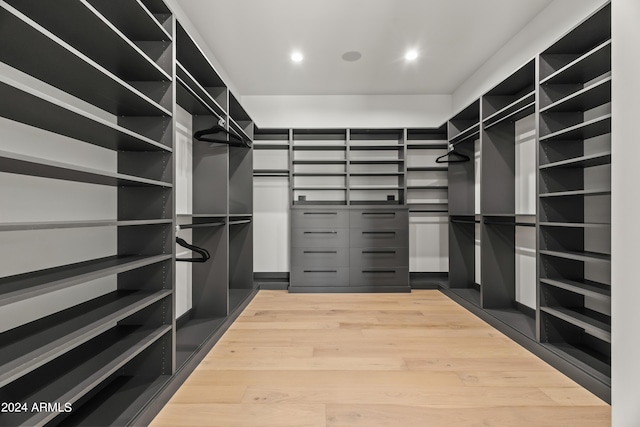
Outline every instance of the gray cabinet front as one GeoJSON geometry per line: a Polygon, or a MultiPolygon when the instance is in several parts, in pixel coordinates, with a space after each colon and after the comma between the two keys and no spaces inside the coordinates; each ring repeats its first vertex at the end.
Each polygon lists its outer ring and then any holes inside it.
{"type": "Polygon", "coordinates": [[[352,267],[350,273],[350,286],[370,286],[374,287],[379,286],[407,286],[408,282],[408,267],[378,267],[356,268],[352,267]]]}
{"type": "Polygon", "coordinates": [[[298,266],[296,267],[292,267],[291,276],[291,284],[296,287],[300,286],[305,287],[345,287],[349,286],[349,267],[304,267],[298,266]]]}
{"type": "Polygon", "coordinates": [[[408,247],[388,248],[352,248],[350,250],[350,254],[349,258],[351,266],[358,267],[408,267],[409,256],[408,255],[408,247]]]}
{"type": "Polygon", "coordinates": [[[349,229],[310,229],[296,228],[292,230],[292,247],[311,247],[322,248],[326,247],[330,248],[347,247],[349,246],[349,229]]]}
{"type": "Polygon", "coordinates": [[[375,228],[361,229],[350,229],[350,247],[362,248],[367,247],[408,247],[408,227],[401,229],[379,229],[375,228]]]}
{"type": "Polygon", "coordinates": [[[326,267],[330,266],[341,267],[349,267],[349,248],[345,247],[313,248],[304,248],[296,247],[291,249],[291,263],[293,266],[316,267],[326,267]]]}
{"type": "Polygon", "coordinates": [[[376,209],[359,209],[350,211],[350,220],[349,224],[351,228],[398,228],[400,229],[408,227],[408,210],[376,209]]]}
{"type": "Polygon", "coordinates": [[[293,208],[291,218],[291,273],[290,290],[301,292],[321,292],[325,291],[346,292],[352,291],[367,292],[407,291],[409,287],[408,273],[409,257],[408,209],[397,207],[350,207],[317,207],[293,208]]]}
{"type": "Polygon", "coordinates": [[[302,228],[306,229],[323,228],[349,228],[349,211],[337,209],[311,209],[307,210],[297,209],[292,210],[291,221],[292,228],[302,228]]]}

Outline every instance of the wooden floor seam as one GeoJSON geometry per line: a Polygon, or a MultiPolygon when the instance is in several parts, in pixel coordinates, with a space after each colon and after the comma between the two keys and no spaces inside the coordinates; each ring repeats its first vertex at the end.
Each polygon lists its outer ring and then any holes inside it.
{"type": "Polygon", "coordinates": [[[151,423],[152,427],[197,426],[218,427],[461,427],[485,426],[500,427],[603,427],[611,425],[611,409],[609,405],[459,305],[437,290],[416,290],[403,294],[290,294],[285,291],[260,291],[239,317],[151,423]]]}

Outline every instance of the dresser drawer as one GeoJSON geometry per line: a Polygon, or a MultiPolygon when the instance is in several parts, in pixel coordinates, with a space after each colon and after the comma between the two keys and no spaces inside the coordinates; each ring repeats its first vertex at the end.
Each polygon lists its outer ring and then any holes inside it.
{"type": "Polygon", "coordinates": [[[293,228],[291,234],[292,247],[311,248],[347,248],[349,245],[349,229],[345,228],[340,229],[340,228],[333,229],[329,228],[321,229],[311,229],[293,228]]]}
{"type": "Polygon", "coordinates": [[[349,286],[349,267],[328,267],[324,268],[318,267],[292,267],[290,281],[290,285],[294,287],[315,286],[338,287],[344,287],[349,286]]]}
{"type": "Polygon", "coordinates": [[[350,211],[350,228],[404,228],[408,227],[408,210],[386,209],[359,209],[350,211]]]}
{"type": "Polygon", "coordinates": [[[350,275],[350,286],[407,286],[409,282],[408,279],[408,267],[383,268],[385,267],[366,267],[358,268],[352,267],[350,275]]]}
{"type": "Polygon", "coordinates": [[[349,249],[345,247],[339,248],[308,248],[296,247],[291,249],[291,265],[295,267],[349,267],[349,249]]]}
{"type": "Polygon", "coordinates": [[[350,246],[353,248],[380,247],[408,247],[408,227],[396,229],[350,229],[350,246]]]}
{"type": "Polygon", "coordinates": [[[397,248],[350,248],[350,264],[353,268],[380,267],[409,267],[408,247],[399,247],[397,248]]]}
{"type": "Polygon", "coordinates": [[[291,214],[291,224],[292,228],[303,228],[307,229],[312,228],[349,228],[349,211],[342,209],[292,209],[291,214]]]}

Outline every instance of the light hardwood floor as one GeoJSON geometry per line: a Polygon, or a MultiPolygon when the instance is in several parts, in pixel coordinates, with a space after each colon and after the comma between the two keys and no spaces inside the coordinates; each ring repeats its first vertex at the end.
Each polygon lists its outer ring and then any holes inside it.
{"type": "Polygon", "coordinates": [[[251,426],[270,427],[462,427],[483,426],[598,427],[610,425],[611,407],[437,291],[414,291],[409,294],[289,294],[284,291],[261,291],[152,423],[152,427],[199,426],[241,427],[251,426]]]}

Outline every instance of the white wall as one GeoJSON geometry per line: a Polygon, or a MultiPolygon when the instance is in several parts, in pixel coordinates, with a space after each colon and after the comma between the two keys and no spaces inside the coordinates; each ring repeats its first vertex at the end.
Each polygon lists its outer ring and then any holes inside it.
{"type": "MultiPolygon", "coordinates": [[[[193,158],[192,149],[192,116],[179,105],[176,109],[175,143],[174,150],[176,169],[175,184],[176,214],[193,214],[192,189],[193,158]]],[[[176,319],[192,308],[192,264],[187,262],[176,262],[176,319]]],[[[176,257],[188,258],[194,256],[190,251],[176,244],[176,257]]],[[[184,239],[188,242],[192,242],[192,232],[189,228],[178,232],[178,236],[184,239]]],[[[184,222],[190,222],[190,218],[186,217],[184,222]]]]}
{"type": "Polygon", "coordinates": [[[640,360],[640,341],[638,337],[640,289],[638,285],[638,267],[640,236],[640,224],[637,219],[640,211],[640,202],[638,186],[638,164],[640,157],[640,148],[637,125],[640,114],[638,99],[640,92],[640,50],[637,45],[640,38],[640,2],[636,0],[612,0],[613,27],[612,46],[613,51],[612,74],[613,119],[612,138],[612,309],[613,313],[612,330],[612,377],[613,427],[640,426],[640,406],[638,402],[638,385],[640,381],[640,370],[637,365],[640,360]]]}
{"type": "Polygon", "coordinates": [[[549,46],[557,39],[595,10],[607,0],[555,0],[537,16],[533,20],[481,66],[473,75],[457,88],[452,97],[452,111],[457,112],[479,97],[549,46]]]}
{"type": "Polygon", "coordinates": [[[268,128],[335,128],[438,127],[448,119],[451,112],[451,95],[335,95],[313,96],[292,96],[242,96],[241,101],[242,105],[252,117],[258,126],[268,128]]]}

